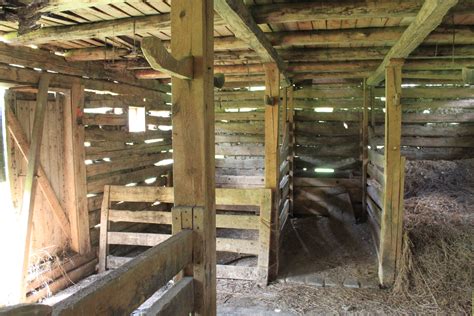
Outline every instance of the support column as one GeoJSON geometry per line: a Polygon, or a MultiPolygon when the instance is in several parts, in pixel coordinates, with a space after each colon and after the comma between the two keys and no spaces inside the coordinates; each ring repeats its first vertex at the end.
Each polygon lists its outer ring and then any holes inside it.
{"type": "MultiPolygon", "coordinates": [[[[171,8],[171,51],[175,59],[180,60],[188,56],[193,56],[193,78],[189,80],[172,77],[172,104],[173,146],[174,166],[173,164],[175,212],[179,212],[181,216],[180,223],[184,223],[194,230],[193,251],[193,264],[195,315],[216,315],[216,237],[215,214],[215,160],[213,74],[213,21],[214,13],[212,0],[173,0],[171,8]]],[[[180,227],[174,227],[172,231],[177,231],[180,227]]]]}
{"type": "Polygon", "coordinates": [[[397,266],[397,262],[400,256],[401,242],[402,241],[401,230],[403,223],[403,187],[404,165],[402,160],[400,151],[401,139],[401,93],[402,71],[403,60],[396,59],[390,61],[386,68],[385,77],[385,89],[386,103],[385,110],[384,179],[383,208],[381,222],[379,265],[379,277],[381,284],[387,286],[392,284],[394,280],[397,266]]]}
{"type": "Polygon", "coordinates": [[[66,201],[65,202],[66,209],[69,211],[69,216],[71,236],[71,248],[75,251],[81,254],[85,254],[91,251],[89,228],[86,173],[84,144],[85,134],[84,126],[82,122],[84,103],[84,86],[79,82],[75,82],[72,86],[70,94],[67,98],[64,113],[64,140],[65,162],[64,160],[66,201]]]}
{"type": "Polygon", "coordinates": [[[269,280],[276,278],[278,271],[279,233],[279,216],[278,212],[279,196],[279,148],[278,144],[279,136],[279,112],[280,74],[277,65],[273,63],[264,64],[265,78],[265,170],[265,187],[272,189],[272,200],[271,223],[270,257],[269,280]]]}

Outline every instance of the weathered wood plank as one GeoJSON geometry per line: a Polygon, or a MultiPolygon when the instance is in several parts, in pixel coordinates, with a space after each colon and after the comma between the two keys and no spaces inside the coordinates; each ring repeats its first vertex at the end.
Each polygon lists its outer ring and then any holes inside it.
{"type": "Polygon", "coordinates": [[[27,171],[23,186],[23,191],[20,209],[21,218],[20,231],[22,233],[20,237],[20,246],[19,248],[22,253],[20,260],[22,269],[18,284],[21,284],[20,291],[20,298],[23,302],[25,298],[26,283],[26,277],[28,272],[30,248],[33,215],[37,184],[36,176],[40,162],[40,152],[43,133],[44,121],[46,111],[48,95],[48,89],[50,82],[50,75],[41,75],[38,85],[38,91],[35,111],[32,132],[32,137],[30,145],[30,151],[27,159],[28,163],[27,171]]]}
{"type": "Polygon", "coordinates": [[[84,125],[80,124],[80,120],[82,116],[84,107],[84,86],[78,82],[74,82],[68,96],[64,113],[65,143],[65,172],[66,206],[69,211],[69,217],[71,225],[71,245],[72,249],[82,254],[89,252],[91,248],[90,242],[87,197],[86,170],[84,162],[85,161],[84,138],[84,125]]]}
{"type": "Polygon", "coordinates": [[[140,315],[159,316],[166,316],[170,315],[183,316],[187,316],[194,310],[194,281],[192,277],[185,277],[178,281],[174,286],[169,289],[143,313],[140,315]]]}
{"type": "Polygon", "coordinates": [[[217,274],[217,278],[224,279],[250,280],[252,281],[257,280],[257,268],[255,267],[238,266],[226,265],[218,265],[216,270],[217,274]]]}
{"type": "Polygon", "coordinates": [[[192,231],[183,231],[178,234],[141,254],[132,260],[101,278],[78,291],[74,295],[67,298],[53,306],[53,315],[91,315],[99,313],[105,315],[117,313],[130,313],[159,288],[165,284],[188,264],[192,261],[192,231]]]}
{"type": "MultiPolygon", "coordinates": [[[[402,225],[403,218],[399,218],[400,196],[401,181],[400,177],[401,167],[401,155],[400,151],[402,120],[400,100],[402,91],[401,84],[402,79],[401,74],[401,68],[404,61],[396,60],[391,60],[385,71],[386,83],[386,89],[385,148],[387,148],[384,155],[384,169],[383,211],[381,220],[379,268],[379,282],[384,285],[389,285],[393,283],[395,278],[397,259],[401,253],[397,253],[397,244],[401,242],[402,236],[397,234],[399,230],[398,225],[402,225]]],[[[430,4],[433,2],[429,1],[424,4],[430,4]]]]}

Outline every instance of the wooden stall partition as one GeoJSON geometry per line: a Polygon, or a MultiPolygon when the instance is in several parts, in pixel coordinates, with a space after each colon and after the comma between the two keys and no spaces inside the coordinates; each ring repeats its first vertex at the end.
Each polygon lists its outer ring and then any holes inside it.
{"type": "MultiPolygon", "coordinates": [[[[151,205],[156,202],[169,203],[174,203],[174,189],[167,187],[140,187],[106,186],[104,192],[104,198],[102,207],[99,256],[99,271],[103,272],[107,269],[115,269],[131,259],[130,257],[122,257],[109,254],[109,245],[145,246],[149,247],[154,246],[171,237],[170,233],[136,232],[120,232],[110,228],[112,222],[155,224],[169,226],[173,225],[173,233],[177,232],[187,221],[185,217],[169,211],[161,211],[151,210],[151,205]],[[149,207],[141,210],[132,210],[119,208],[118,201],[129,203],[148,203],[149,207]],[[177,221],[181,226],[177,226],[177,221]]],[[[216,239],[216,251],[238,253],[257,256],[257,266],[251,267],[224,265],[217,265],[217,277],[234,279],[253,280],[266,285],[268,280],[270,241],[271,189],[250,189],[216,188],[216,204],[231,206],[258,206],[258,214],[250,214],[246,212],[222,212],[216,215],[216,227],[221,229],[244,230],[258,231],[258,239],[220,237],[216,239]]]]}
{"type": "MultiPolygon", "coordinates": [[[[429,82],[425,84],[409,85],[402,85],[401,104],[402,108],[401,147],[401,154],[409,160],[448,160],[473,158],[474,138],[474,102],[472,97],[474,93],[474,85],[445,84],[441,85],[429,82]]],[[[374,106],[375,110],[374,117],[374,126],[371,138],[371,146],[383,146],[385,133],[384,124],[383,103],[380,98],[384,96],[383,89],[374,88],[374,106]]]]}
{"type": "Polygon", "coordinates": [[[293,172],[294,178],[294,215],[326,214],[334,209],[338,209],[353,214],[359,215],[361,207],[359,207],[362,200],[362,181],[361,141],[362,111],[364,102],[362,85],[357,84],[328,84],[301,88],[294,91],[295,153],[293,172]]]}
{"type": "Polygon", "coordinates": [[[262,91],[249,91],[245,89],[232,91],[219,91],[215,93],[215,107],[216,113],[215,117],[216,167],[216,187],[243,188],[264,188],[264,118],[264,105],[262,101],[263,97],[262,91]]]}

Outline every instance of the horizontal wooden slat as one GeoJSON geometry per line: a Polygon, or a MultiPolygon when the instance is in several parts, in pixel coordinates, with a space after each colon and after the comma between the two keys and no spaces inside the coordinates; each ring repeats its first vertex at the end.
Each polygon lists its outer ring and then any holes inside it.
{"type": "MultiPolygon", "coordinates": [[[[424,147],[451,147],[466,148],[470,148],[474,147],[474,136],[442,137],[421,137],[419,136],[415,137],[411,137],[405,136],[401,138],[401,146],[424,147]]],[[[384,146],[384,137],[376,137],[371,139],[371,144],[378,146],[384,146]]]]}
{"type": "Polygon", "coordinates": [[[369,149],[368,151],[368,155],[369,159],[372,163],[380,168],[384,169],[384,155],[379,153],[373,149],[369,149]]]}
{"type": "Polygon", "coordinates": [[[384,173],[381,171],[374,165],[370,163],[367,166],[367,172],[370,177],[375,180],[380,184],[383,185],[384,181],[384,173]]]}
{"type": "Polygon", "coordinates": [[[152,247],[157,245],[170,238],[172,236],[168,234],[144,233],[120,232],[107,232],[107,244],[123,245],[146,246],[152,247]]]}
{"type": "Polygon", "coordinates": [[[109,209],[109,221],[116,222],[121,222],[119,221],[128,222],[142,223],[155,224],[167,224],[171,225],[172,221],[172,217],[171,212],[159,211],[135,211],[119,210],[115,210],[109,209]]]}
{"type": "Polygon", "coordinates": [[[216,250],[218,251],[231,252],[247,254],[258,255],[259,251],[258,241],[254,240],[235,239],[229,238],[216,238],[216,250]]]}
{"type": "Polygon", "coordinates": [[[236,266],[230,265],[220,265],[218,264],[216,268],[216,278],[227,279],[250,280],[257,280],[257,267],[236,266]]]}
{"type": "Polygon", "coordinates": [[[116,310],[128,315],[140,305],[157,290],[164,285],[188,264],[192,261],[192,231],[185,230],[160,244],[148,250],[94,282],[90,283],[73,295],[66,298],[53,306],[53,314],[75,315],[94,315],[98,313],[105,314],[113,314],[116,310]]]}
{"type": "Polygon", "coordinates": [[[295,118],[296,121],[330,121],[353,122],[359,122],[361,119],[361,114],[352,112],[343,112],[323,113],[296,111],[295,118]]]}
{"type": "Polygon", "coordinates": [[[382,187],[381,187],[372,180],[368,180],[367,192],[370,197],[378,206],[378,207],[382,209],[383,205],[383,199],[382,201],[383,195],[383,191],[382,187]]]}
{"type": "Polygon", "coordinates": [[[216,227],[219,228],[245,229],[249,229],[258,230],[260,221],[259,216],[247,215],[233,215],[218,214],[216,217],[216,227]]]}
{"type": "Polygon", "coordinates": [[[168,290],[157,300],[146,309],[145,315],[164,316],[172,315],[179,316],[188,316],[194,309],[194,296],[193,277],[184,277],[168,290]]]}
{"type": "MultiPolygon", "coordinates": [[[[174,195],[172,187],[137,187],[115,186],[111,186],[110,191],[110,201],[143,202],[153,202],[158,201],[166,203],[174,203],[174,195]]],[[[253,205],[260,206],[263,199],[267,199],[271,193],[271,189],[232,189],[216,188],[216,204],[221,205],[253,205]]]]}
{"type": "Polygon", "coordinates": [[[366,200],[369,214],[375,221],[380,227],[382,212],[382,211],[380,207],[372,200],[370,196],[367,196],[366,200]]]}
{"type": "Polygon", "coordinates": [[[334,186],[341,185],[345,187],[350,187],[361,188],[361,182],[360,178],[349,179],[325,178],[310,178],[294,177],[294,186],[305,187],[305,186],[310,187],[315,187],[334,186]]]}

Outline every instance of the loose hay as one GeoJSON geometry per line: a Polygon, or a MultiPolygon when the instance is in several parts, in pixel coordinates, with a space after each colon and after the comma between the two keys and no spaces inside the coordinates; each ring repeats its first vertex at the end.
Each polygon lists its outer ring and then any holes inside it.
{"type": "Polygon", "coordinates": [[[467,314],[471,313],[471,300],[473,280],[472,267],[474,260],[474,178],[473,174],[474,166],[474,159],[455,161],[420,161],[407,163],[405,214],[405,235],[400,270],[393,291],[394,295],[400,295],[426,310],[434,313],[467,314]]]}

